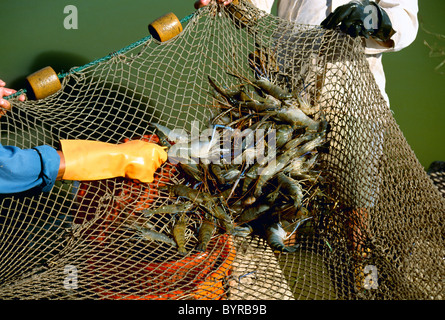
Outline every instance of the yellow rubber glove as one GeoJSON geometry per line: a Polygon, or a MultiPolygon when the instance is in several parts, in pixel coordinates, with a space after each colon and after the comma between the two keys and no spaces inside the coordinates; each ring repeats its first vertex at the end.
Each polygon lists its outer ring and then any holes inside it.
{"type": "Polygon", "coordinates": [[[126,177],[132,179],[136,179],[142,182],[152,182],[154,178],[154,173],[160,165],[167,160],[167,154],[162,147],[156,144],[138,140],[134,140],[120,144],[114,144],[96,141],[84,140],[60,140],[61,147],[65,163],[65,170],[61,179],[68,180],[98,180],[117,177],[126,177]]]}

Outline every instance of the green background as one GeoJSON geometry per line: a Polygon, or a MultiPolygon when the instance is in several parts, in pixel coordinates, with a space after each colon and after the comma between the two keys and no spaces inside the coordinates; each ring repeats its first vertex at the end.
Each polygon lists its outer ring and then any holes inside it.
{"type": "MultiPolygon", "coordinates": [[[[1,0],[0,11],[0,21],[2,33],[2,48],[0,52],[0,78],[7,82],[8,87],[19,89],[23,87],[23,79],[29,74],[49,64],[58,72],[68,71],[72,66],[79,66],[118,50],[148,35],[147,27],[150,22],[168,12],[173,12],[181,19],[194,12],[193,0],[148,1],[144,0],[119,1],[115,0],[23,0],[9,1],[1,0]],[[63,22],[67,15],[63,12],[66,5],[75,5],[78,10],[78,29],[65,29],[63,22]]],[[[445,116],[445,75],[434,70],[445,58],[445,39],[436,38],[420,28],[415,42],[409,47],[399,52],[385,54],[383,59],[387,80],[387,91],[395,118],[410,145],[423,165],[427,168],[432,161],[445,159],[445,149],[444,144],[445,128],[443,124],[445,116]],[[430,50],[423,41],[436,46],[438,56],[430,57],[430,50]]],[[[419,2],[419,19],[427,30],[445,35],[445,0],[424,0],[419,2]]],[[[439,71],[445,72],[445,64],[439,71]]]]}

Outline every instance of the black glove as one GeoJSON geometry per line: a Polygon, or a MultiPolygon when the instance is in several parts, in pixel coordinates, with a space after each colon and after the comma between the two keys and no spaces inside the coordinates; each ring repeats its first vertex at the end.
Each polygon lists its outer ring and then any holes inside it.
{"type": "Polygon", "coordinates": [[[359,1],[355,1],[339,7],[324,20],[321,24],[322,27],[329,29],[333,29],[340,23],[340,30],[348,34],[353,37],[362,36],[366,38],[372,37],[378,40],[385,42],[389,40],[395,32],[392,28],[392,25],[388,15],[386,13],[378,4],[372,1],[364,0],[359,1]],[[371,20],[373,12],[377,12],[377,29],[373,29],[372,26],[376,22],[371,20]],[[371,11],[368,6],[373,6],[376,10],[371,11]]]}

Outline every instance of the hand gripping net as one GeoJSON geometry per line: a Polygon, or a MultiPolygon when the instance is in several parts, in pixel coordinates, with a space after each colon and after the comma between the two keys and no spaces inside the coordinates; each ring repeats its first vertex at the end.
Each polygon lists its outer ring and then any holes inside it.
{"type": "Polygon", "coordinates": [[[242,1],[235,11],[223,9],[214,4],[195,13],[179,35],[164,43],[149,39],[64,75],[61,90],[42,100],[21,102],[13,99],[14,109],[1,119],[1,144],[28,148],[45,143],[58,148],[58,139],[89,139],[115,143],[138,138],[158,143],[159,137],[151,124],[155,123],[171,128],[183,128],[189,133],[198,122],[199,130],[208,127],[209,121],[226,109],[215,99],[208,79],[209,75],[225,88],[235,87],[242,80],[227,73],[234,73],[253,80],[252,56],[256,65],[274,83],[304,95],[313,107],[323,111],[330,126],[327,135],[329,152],[320,152],[318,160],[324,179],[319,186],[326,197],[311,197],[310,218],[286,242],[299,245],[294,253],[276,253],[259,234],[244,237],[215,232],[205,252],[196,251],[197,231],[202,223],[202,214],[190,212],[185,232],[187,255],[181,255],[175,247],[164,242],[147,240],[128,226],[135,222],[148,223],[151,229],[169,236],[178,214],[153,215],[148,221],[141,213],[148,208],[157,208],[173,201],[163,186],[187,183],[177,166],[167,163],[158,170],[153,183],[143,184],[122,178],[91,182],[58,181],[50,193],[5,195],[0,198],[0,297],[4,299],[341,299],[443,299],[445,262],[444,227],[444,200],[416,158],[396,123],[369,70],[360,40],[314,26],[296,25],[258,11],[242,1]]]}

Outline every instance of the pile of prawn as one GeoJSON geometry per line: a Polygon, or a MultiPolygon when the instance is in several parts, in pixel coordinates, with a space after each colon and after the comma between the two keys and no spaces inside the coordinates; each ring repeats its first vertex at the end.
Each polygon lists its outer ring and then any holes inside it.
{"type": "Polygon", "coordinates": [[[168,148],[170,161],[174,160],[177,168],[185,178],[185,183],[178,185],[167,185],[161,188],[174,202],[155,208],[144,209],[141,213],[148,218],[157,215],[172,215],[174,222],[169,233],[159,233],[147,227],[138,227],[138,232],[146,238],[176,247],[178,252],[183,255],[187,254],[185,234],[190,216],[198,214],[201,219],[196,231],[196,250],[205,251],[212,237],[224,233],[244,237],[255,234],[263,236],[272,249],[281,253],[294,252],[299,245],[285,245],[286,241],[303,223],[312,218],[308,209],[312,196],[321,190],[317,186],[322,180],[318,159],[320,152],[326,151],[326,136],[329,126],[320,109],[310,104],[299,92],[293,92],[272,83],[267,77],[256,74],[253,80],[233,74],[242,83],[234,88],[221,87],[213,77],[208,76],[211,93],[221,112],[211,120],[210,125],[214,133],[222,129],[230,133],[230,148],[223,148],[219,140],[211,139],[204,141],[188,141],[183,137],[173,135],[171,130],[157,124],[152,124],[162,144],[168,148]],[[267,147],[262,149],[263,157],[254,156],[260,143],[267,147]],[[174,158],[175,151],[185,151],[187,158],[174,158]],[[264,133],[259,139],[252,139],[257,132],[264,133]],[[251,135],[246,135],[247,129],[251,130],[251,135]]]}

